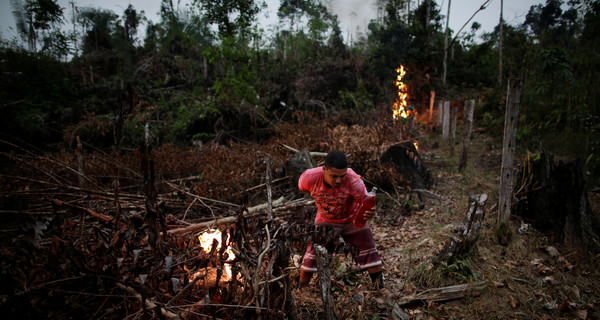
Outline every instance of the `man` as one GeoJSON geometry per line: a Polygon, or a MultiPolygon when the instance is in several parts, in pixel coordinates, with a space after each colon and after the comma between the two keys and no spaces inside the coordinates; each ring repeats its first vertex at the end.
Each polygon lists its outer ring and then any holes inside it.
{"type": "MultiPolygon", "coordinates": [[[[374,242],[373,236],[368,224],[359,229],[353,225],[352,221],[360,206],[360,201],[368,193],[360,175],[349,168],[346,156],[343,152],[335,150],[328,153],[326,157],[324,166],[307,170],[300,176],[298,184],[300,190],[308,192],[314,198],[318,209],[315,219],[315,226],[332,227],[334,239],[338,239],[341,235],[346,243],[356,248],[359,252],[354,259],[360,269],[366,269],[370,275],[372,281],[378,289],[383,287],[382,262],[374,242]]],[[[299,284],[299,289],[307,285],[311,280],[313,273],[317,271],[316,257],[310,241],[302,263],[299,284]]],[[[365,216],[368,220],[374,215],[374,211],[365,212],[365,216]]]]}

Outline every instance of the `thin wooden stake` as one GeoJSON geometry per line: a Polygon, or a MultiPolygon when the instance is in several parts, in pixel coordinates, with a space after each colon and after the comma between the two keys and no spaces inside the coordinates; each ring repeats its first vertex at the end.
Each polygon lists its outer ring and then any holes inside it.
{"type": "Polygon", "coordinates": [[[451,111],[451,118],[450,139],[450,155],[453,156],[454,154],[456,130],[457,112],[458,108],[452,106],[451,111]]]}
{"type": "Polygon", "coordinates": [[[429,121],[432,121],[433,117],[433,110],[435,98],[435,91],[431,90],[433,91],[430,91],[430,99],[429,116],[429,121]]]}
{"type": "Polygon", "coordinates": [[[464,112],[463,128],[462,137],[462,148],[460,157],[458,170],[461,171],[466,167],[468,155],[468,151],[472,129],[473,123],[475,100],[469,100],[465,101],[464,112]]]}

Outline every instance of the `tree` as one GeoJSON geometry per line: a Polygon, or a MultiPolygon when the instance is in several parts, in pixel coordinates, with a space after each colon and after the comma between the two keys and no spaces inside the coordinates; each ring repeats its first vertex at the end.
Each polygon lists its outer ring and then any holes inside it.
{"type": "Polygon", "coordinates": [[[24,4],[19,0],[11,0],[11,4],[13,8],[13,15],[16,22],[17,30],[23,37],[27,39],[29,50],[36,53],[40,37],[44,45],[42,49],[49,52],[54,46],[53,41],[59,42],[56,47],[61,49],[56,54],[61,56],[67,53],[64,48],[64,44],[65,38],[60,31],[59,28],[63,21],[63,9],[58,5],[57,0],[26,0],[24,4]]]}
{"type": "Polygon", "coordinates": [[[245,31],[255,20],[259,11],[267,5],[263,2],[259,5],[253,0],[194,0],[192,4],[199,6],[205,13],[206,18],[209,23],[216,24],[222,36],[231,36],[240,31],[245,31]],[[235,16],[232,22],[231,20],[235,16]]]}
{"type": "Polygon", "coordinates": [[[81,8],[78,18],[78,22],[82,25],[84,30],[83,49],[84,54],[103,49],[110,49],[114,46],[112,35],[115,28],[115,23],[118,17],[114,12],[105,9],[87,8],[81,8]]]}

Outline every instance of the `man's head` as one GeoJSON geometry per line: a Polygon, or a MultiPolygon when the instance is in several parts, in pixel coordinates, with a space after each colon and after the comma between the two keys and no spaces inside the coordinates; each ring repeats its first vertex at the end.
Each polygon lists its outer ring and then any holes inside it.
{"type": "Polygon", "coordinates": [[[334,150],[329,152],[325,159],[324,172],[324,181],[327,186],[336,188],[340,186],[345,178],[348,164],[347,159],[345,155],[342,151],[334,150]]]}

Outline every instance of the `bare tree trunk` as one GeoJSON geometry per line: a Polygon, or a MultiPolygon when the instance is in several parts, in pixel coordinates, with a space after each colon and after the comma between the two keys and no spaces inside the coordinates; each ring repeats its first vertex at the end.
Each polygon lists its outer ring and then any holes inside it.
{"type": "Polygon", "coordinates": [[[435,91],[431,90],[430,93],[430,106],[429,111],[430,115],[429,117],[429,121],[432,121],[433,115],[433,108],[435,100],[435,91]]]}
{"type": "Polygon", "coordinates": [[[80,188],[84,188],[86,187],[85,176],[85,166],[83,153],[82,146],[80,139],[80,136],[76,136],[77,150],[78,171],[79,175],[79,186],[80,188]]]}
{"type": "Polygon", "coordinates": [[[273,219],[273,209],[272,188],[272,183],[271,185],[272,178],[271,165],[271,161],[270,157],[267,157],[266,161],[265,159],[266,165],[266,174],[267,196],[267,207],[268,221],[272,221],[273,219]]]}
{"type": "Polygon", "coordinates": [[[463,128],[462,137],[462,149],[459,164],[458,170],[461,171],[466,167],[468,155],[468,150],[470,142],[470,138],[472,130],[473,120],[475,101],[470,99],[469,101],[465,101],[464,112],[463,128]]]}
{"type": "Polygon", "coordinates": [[[498,218],[499,236],[501,240],[507,235],[510,216],[511,214],[511,203],[513,188],[513,181],[514,157],[520,100],[521,88],[521,79],[510,78],[508,84],[504,131],[502,161],[499,200],[499,213],[498,218]]]}
{"type": "Polygon", "coordinates": [[[426,29],[429,25],[431,13],[431,0],[426,0],[426,16],[425,27],[426,29]]]}
{"type": "Polygon", "coordinates": [[[500,24],[499,29],[499,39],[498,46],[499,64],[498,85],[499,88],[503,87],[502,86],[502,76],[503,68],[502,64],[503,46],[503,0],[501,0],[500,16],[499,23],[500,24]]]}
{"type": "Polygon", "coordinates": [[[450,14],[451,0],[449,0],[448,3],[447,17],[444,44],[444,49],[443,70],[442,84],[443,84],[444,88],[446,84],[447,72],[447,63],[448,47],[449,27],[449,20],[450,14]]]}
{"type": "Polygon", "coordinates": [[[450,118],[450,101],[446,100],[445,102],[444,100],[443,117],[443,128],[442,132],[443,134],[443,141],[448,141],[449,130],[450,118]]]}
{"type": "Polygon", "coordinates": [[[331,277],[329,267],[329,262],[327,250],[322,246],[317,244],[313,244],[315,249],[315,253],[317,258],[318,278],[319,284],[320,286],[323,305],[325,315],[325,319],[329,320],[338,319],[338,317],[335,303],[331,294],[331,277]]]}

